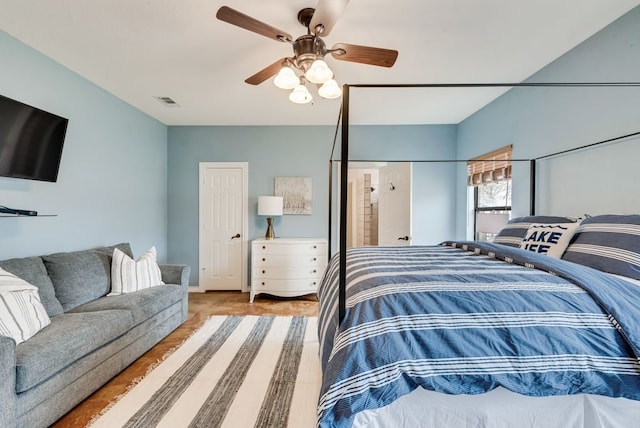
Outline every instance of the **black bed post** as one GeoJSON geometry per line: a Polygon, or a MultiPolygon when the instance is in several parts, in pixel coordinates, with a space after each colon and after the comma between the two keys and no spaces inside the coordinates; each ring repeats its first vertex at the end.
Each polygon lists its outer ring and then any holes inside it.
{"type": "Polygon", "coordinates": [[[531,158],[530,163],[530,215],[535,215],[536,207],[535,208],[536,198],[536,160],[531,158]]]}
{"type": "Polygon", "coordinates": [[[332,238],[332,208],[333,188],[332,190],[333,182],[332,178],[333,168],[333,161],[331,158],[329,161],[329,180],[328,184],[329,188],[328,214],[328,245],[327,252],[328,250],[327,259],[328,260],[331,258],[332,238]]]}
{"type": "Polygon", "coordinates": [[[347,207],[346,200],[348,180],[348,156],[349,110],[349,85],[343,85],[342,114],[342,130],[341,153],[340,212],[339,221],[340,225],[339,230],[339,308],[338,314],[339,318],[339,323],[342,323],[346,313],[346,254],[347,232],[347,207]]]}

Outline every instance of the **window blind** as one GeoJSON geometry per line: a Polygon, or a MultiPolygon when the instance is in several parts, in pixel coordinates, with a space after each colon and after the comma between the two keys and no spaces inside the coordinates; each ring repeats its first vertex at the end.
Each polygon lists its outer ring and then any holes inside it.
{"type": "Polygon", "coordinates": [[[468,186],[474,186],[499,181],[507,180],[511,178],[512,164],[512,144],[471,159],[467,162],[468,174],[468,186]]]}

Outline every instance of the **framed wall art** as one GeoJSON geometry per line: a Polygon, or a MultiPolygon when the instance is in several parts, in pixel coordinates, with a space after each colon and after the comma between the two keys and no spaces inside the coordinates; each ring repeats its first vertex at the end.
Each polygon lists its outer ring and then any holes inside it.
{"type": "Polygon", "coordinates": [[[283,214],[312,215],[312,177],[275,177],[275,188],[274,195],[283,197],[283,214]]]}

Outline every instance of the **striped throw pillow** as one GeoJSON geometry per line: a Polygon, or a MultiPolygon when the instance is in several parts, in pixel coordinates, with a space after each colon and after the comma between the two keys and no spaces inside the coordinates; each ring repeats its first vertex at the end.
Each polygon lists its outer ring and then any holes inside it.
{"type": "Polygon", "coordinates": [[[567,223],[574,222],[576,221],[567,217],[555,216],[525,216],[511,219],[500,231],[492,242],[513,247],[519,247],[529,228],[532,224],[567,223]]]}
{"type": "Polygon", "coordinates": [[[152,247],[136,260],[134,260],[126,254],[118,249],[114,249],[111,270],[111,292],[107,295],[111,296],[133,292],[160,285],[164,285],[159,267],[156,261],[156,248],[152,247]]]}
{"type": "Polygon", "coordinates": [[[640,215],[601,215],[584,219],[576,232],[562,259],[591,267],[606,272],[640,280],[640,215]]]}
{"type": "Polygon", "coordinates": [[[49,325],[51,321],[43,305],[40,300],[37,287],[27,282],[4,269],[0,268],[0,335],[8,336],[14,339],[17,344],[24,342],[45,327],[49,325]]]}

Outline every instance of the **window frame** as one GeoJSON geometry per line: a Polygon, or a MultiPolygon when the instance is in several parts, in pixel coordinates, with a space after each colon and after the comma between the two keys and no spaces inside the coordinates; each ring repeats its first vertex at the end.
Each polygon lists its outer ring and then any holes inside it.
{"type": "MultiPolygon", "coordinates": [[[[495,206],[479,207],[479,187],[486,184],[480,183],[480,184],[473,186],[473,232],[473,236],[475,240],[486,241],[490,241],[487,239],[487,235],[496,235],[488,233],[478,232],[477,227],[477,223],[478,213],[485,212],[505,212],[509,214],[509,218],[511,218],[512,205],[495,206]],[[481,237],[480,235],[481,233],[486,236],[481,237]]],[[[512,177],[507,180],[508,184],[508,187],[512,189],[512,177]]]]}

